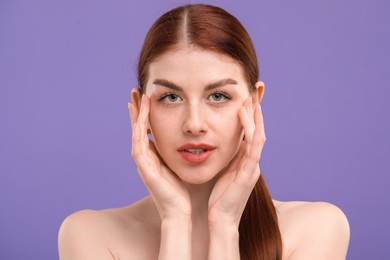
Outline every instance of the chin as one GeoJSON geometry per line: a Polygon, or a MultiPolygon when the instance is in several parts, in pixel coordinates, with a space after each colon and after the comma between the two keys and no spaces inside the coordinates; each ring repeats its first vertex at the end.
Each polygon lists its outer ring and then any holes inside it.
{"type": "Polygon", "coordinates": [[[217,178],[218,174],[219,176],[218,171],[214,171],[210,169],[206,169],[204,170],[193,168],[195,169],[188,170],[174,171],[177,176],[184,182],[189,184],[198,185],[207,184],[214,181],[217,178]]]}
{"type": "Polygon", "coordinates": [[[212,179],[199,179],[201,178],[195,179],[183,179],[181,178],[182,181],[188,184],[195,185],[204,185],[210,183],[212,179]]]}

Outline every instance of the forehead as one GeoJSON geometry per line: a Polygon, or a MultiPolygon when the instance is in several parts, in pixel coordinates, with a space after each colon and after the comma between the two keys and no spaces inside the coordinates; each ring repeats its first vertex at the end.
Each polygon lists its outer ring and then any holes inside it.
{"type": "Polygon", "coordinates": [[[195,47],[187,46],[165,52],[150,64],[149,69],[148,85],[156,79],[164,79],[172,81],[180,85],[196,84],[200,84],[204,85],[216,81],[227,78],[235,79],[239,85],[246,85],[241,65],[230,57],[214,51],[205,50],[195,47]]]}

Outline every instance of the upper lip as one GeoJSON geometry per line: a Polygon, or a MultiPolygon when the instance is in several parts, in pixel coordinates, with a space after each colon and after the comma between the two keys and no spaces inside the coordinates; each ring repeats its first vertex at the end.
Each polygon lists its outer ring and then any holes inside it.
{"type": "Polygon", "coordinates": [[[194,144],[188,143],[190,144],[185,144],[181,146],[176,150],[181,151],[182,151],[190,149],[195,149],[212,150],[216,147],[208,144],[199,143],[201,144],[194,144]]]}

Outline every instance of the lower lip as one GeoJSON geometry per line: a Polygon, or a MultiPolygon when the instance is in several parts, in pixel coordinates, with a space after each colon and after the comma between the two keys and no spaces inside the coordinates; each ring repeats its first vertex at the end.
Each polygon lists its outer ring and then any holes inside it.
{"type": "Polygon", "coordinates": [[[197,163],[195,164],[201,163],[207,160],[211,155],[213,151],[214,150],[206,150],[206,151],[199,154],[192,153],[184,151],[180,151],[181,154],[184,159],[191,163],[197,163]]]}

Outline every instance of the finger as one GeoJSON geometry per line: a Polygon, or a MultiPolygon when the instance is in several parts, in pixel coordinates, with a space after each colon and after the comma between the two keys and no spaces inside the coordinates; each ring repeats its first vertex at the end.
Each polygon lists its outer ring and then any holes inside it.
{"type": "Polygon", "coordinates": [[[250,96],[247,100],[246,105],[245,103],[246,110],[247,108],[249,118],[253,119],[254,117],[253,101],[252,97],[250,96]]]}
{"type": "Polygon", "coordinates": [[[255,110],[255,117],[256,127],[253,136],[253,140],[251,145],[251,149],[243,166],[242,177],[243,175],[243,180],[247,179],[251,182],[256,181],[260,175],[259,162],[261,155],[262,150],[264,146],[265,140],[264,127],[261,109],[258,105],[255,110]]]}
{"type": "Polygon", "coordinates": [[[154,142],[153,141],[149,139],[149,147],[151,151],[155,154],[159,161],[161,165],[163,165],[167,167],[167,166],[161,156],[157,150],[157,149],[154,142]]]}
{"type": "Polygon", "coordinates": [[[245,155],[246,151],[245,143],[243,142],[242,141],[238,150],[237,153],[226,168],[225,172],[230,172],[232,171],[237,172],[235,171],[239,168],[239,164],[242,162],[245,155]]]}
{"type": "Polygon", "coordinates": [[[254,111],[252,101],[253,101],[252,97],[249,97],[246,104],[246,109],[248,114],[249,122],[249,129],[248,129],[251,135],[251,138],[253,138],[253,133],[255,128],[254,115],[254,111]]]}
{"type": "Polygon", "coordinates": [[[132,155],[134,158],[136,160],[138,156],[139,155],[141,154],[140,139],[140,133],[139,128],[137,123],[135,123],[133,124],[132,141],[132,155]]]}
{"type": "Polygon", "coordinates": [[[147,151],[148,147],[146,147],[144,143],[141,139],[141,131],[140,127],[138,123],[134,123],[134,126],[132,142],[132,155],[137,166],[139,175],[143,181],[147,186],[151,184],[156,177],[157,172],[155,171],[150,171],[149,168],[153,163],[151,160],[151,158],[147,155],[147,151]]]}
{"type": "Polygon", "coordinates": [[[255,114],[255,124],[256,128],[259,127],[259,128],[262,132],[265,138],[265,136],[264,123],[262,111],[261,105],[259,105],[256,107],[255,114]]]}
{"type": "Polygon", "coordinates": [[[139,112],[136,106],[132,103],[128,103],[128,105],[132,127],[132,154],[135,160],[137,158],[136,157],[142,153],[141,136],[140,125],[138,121],[139,116],[139,112]]]}
{"type": "Polygon", "coordinates": [[[139,140],[139,133],[136,128],[136,122],[135,118],[137,117],[135,110],[136,109],[134,105],[129,102],[128,105],[129,112],[131,124],[132,134],[132,141],[131,154],[134,156],[136,152],[135,151],[135,145],[138,144],[139,140]]]}
{"type": "Polygon", "coordinates": [[[250,143],[250,148],[244,161],[243,162],[240,172],[237,176],[237,183],[246,187],[248,185],[252,186],[256,182],[260,175],[259,162],[261,154],[265,141],[264,127],[262,114],[260,106],[256,106],[254,113],[254,122],[255,128],[252,133],[252,139],[250,143]]]}
{"type": "Polygon", "coordinates": [[[134,113],[132,114],[134,115],[133,120],[135,122],[137,121],[139,113],[140,112],[138,107],[134,104],[136,104],[136,100],[133,99],[133,95],[132,98],[132,103],[131,101],[132,106],[132,109],[134,113]]]}
{"type": "Polygon", "coordinates": [[[145,119],[143,118],[147,117],[148,112],[147,109],[144,104],[143,99],[142,99],[139,113],[136,112],[138,112],[136,106],[133,104],[131,104],[130,109],[130,114],[133,120],[133,131],[132,147],[133,145],[132,152],[133,156],[135,160],[137,160],[136,156],[143,157],[139,155],[146,155],[149,144],[144,124],[145,119]]]}
{"type": "Polygon", "coordinates": [[[251,98],[249,98],[245,101],[244,105],[240,110],[239,114],[241,122],[243,126],[245,137],[246,150],[247,154],[250,152],[252,141],[253,134],[255,127],[253,116],[249,116],[254,112],[251,112],[252,106],[251,102],[251,98]]]}
{"type": "Polygon", "coordinates": [[[249,155],[253,160],[258,161],[260,160],[262,150],[264,146],[266,140],[264,128],[264,122],[261,107],[260,105],[256,107],[255,112],[255,131],[254,131],[252,143],[251,148],[250,155],[249,155]]]}
{"type": "Polygon", "coordinates": [[[129,112],[131,125],[132,129],[133,129],[134,122],[136,122],[137,115],[136,113],[136,109],[134,105],[135,104],[133,104],[129,102],[128,105],[129,112]]]}
{"type": "Polygon", "coordinates": [[[132,153],[133,157],[137,162],[137,157],[139,157],[145,149],[142,146],[142,132],[140,128],[139,115],[139,114],[135,105],[130,103],[128,103],[129,110],[130,112],[130,116],[132,124],[132,153]]]}
{"type": "Polygon", "coordinates": [[[137,122],[139,124],[140,128],[140,136],[141,140],[144,144],[145,148],[149,145],[149,139],[147,133],[148,124],[149,118],[149,101],[146,95],[143,95],[141,102],[141,107],[137,122]]]}

